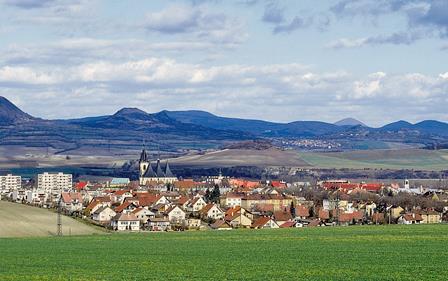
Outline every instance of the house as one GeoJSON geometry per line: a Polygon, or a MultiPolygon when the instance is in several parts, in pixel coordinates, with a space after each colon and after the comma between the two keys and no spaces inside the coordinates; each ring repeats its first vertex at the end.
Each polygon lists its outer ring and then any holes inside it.
{"type": "Polygon", "coordinates": [[[322,221],[318,219],[316,219],[311,221],[305,226],[310,227],[315,227],[322,226],[326,226],[325,222],[322,221]]]}
{"type": "Polygon", "coordinates": [[[188,219],[187,220],[187,225],[188,229],[200,229],[201,225],[201,221],[200,219],[190,218],[188,219]]]}
{"type": "Polygon", "coordinates": [[[279,228],[279,226],[272,218],[268,217],[260,217],[254,221],[251,227],[252,228],[258,229],[267,228],[279,228]]]}
{"type": "Polygon", "coordinates": [[[140,220],[141,224],[146,224],[149,218],[155,217],[155,216],[154,212],[151,211],[144,207],[139,207],[132,211],[132,213],[140,220]]]}
{"type": "Polygon", "coordinates": [[[297,223],[293,221],[287,221],[285,222],[278,227],[283,228],[287,228],[296,227],[296,225],[297,223]]]}
{"type": "Polygon", "coordinates": [[[274,211],[273,218],[274,218],[278,225],[280,225],[286,222],[287,221],[291,221],[293,218],[290,212],[288,211],[276,211],[275,213],[274,211]]]}
{"type": "Polygon", "coordinates": [[[217,204],[210,203],[200,210],[201,217],[215,220],[220,219],[224,217],[224,213],[217,204]]]}
{"type": "Polygon", "coordinates": [[[243,213],[241,211],[229,214],[227,214],[224,218],[224,220],[228,223],[234,228],[241,227],[250,227],[252,223],[252,220],[243,213]]]}
{"type": "Polygon", "coordinates": [[[412,213],[406,213],[408,214],[401,215],[398,219],[397,223],[400,224],[418,224],[422,223],[423,219],[421,215],[420,214],[412,213]]]}
{"type": "Polygon", "coordinates": [[[123,231],[127,230],[134,231],[138,231],[140,228],[140,221],[134,214],[130,213],[121,213],[112,218],[111,223],[112,230],[113,229],[119,231],[123,231]]]}
{"type": "Polygon", "coordinates": [[[113,178],[108,182],[108,186],[112,188],[123,187],[127,187],[130,182],[129,178],[113,178]]]}
{"type": "Polygon", "coordinates": [[[198,212],[204,207],[207,205],[207,204],[203,198],[201,197],[195,197],[194,199],[190,200],[190,201],[187,205],[186,210],[189,212],[197,213],[198,212]]]}
{"type": "Polygon", "coordinates": [[[384,213],[373,213],[371,217],[371,219],[372,223],[377,224],[381,224],[385,223],[385,218],[384,213]]]}
{"type": "Polygon", "coordinates": [[[424,211],[420,213],[420,214],[422,218],[422,222],[420,222],[426,224],[437,223],[441,223],[442,221],[442,219],[441,214],[433,210],[427,210],[429,211],[424,211]]]}
{"type": "Polygon", "coordinates": [[[232,228],[232,227],[229,223],[224,220],[217,220],[217,221],[210,225],[210,226],[212,229],[221,230],[231,230],[232,228]]]}
{"type": "Polygon", "coordinates": [[[89,216],[93,214],[98,208],[105,206],[111,206],[111,201],[109,197],[95,197],[88,205],[84,210],[84,214],[88,215],[89,216]]]}
{"type": "Polygon", "coordinates": [[[295,207],[295,217],[299,219],[306,219],[310,216],[309,209],[308,207],[301,205],[299,205],[295,207]]]}
{"type": "Polygon", "coordinates": [[[400,217],[404,210],[401,206],[391,206],[387,208],[387,212],[391,219],[394,220],[400,217]]]}
{"type": "Polygon", "coordinates": [[[227,193],[224,200],[223,205],[227,207],[241,206],[241,200],[243,196],[242,194],[229,192],[230,193],[227,193]]]}
{"type": "Polygon", "coordinates": [[[120,205],[115,208],[115,212],[118,213],[129,213],[135,210],[138,206],[137,204],[133,203],[134,202],[125,201],[120,205]]]}
{"type": "Polygon", "coordinates": [[[176,205],[172,205],[174,206],[170,206],[165,212],[165,215],[171,223],[182,223],[184,222],[186,217],[186,213],[178,206],[176,205]]]}
{"type": "Polygon", "coordinates": [[[66,211],[70,213],[79,212],[81,212],[83,207],[82,202],[83,202],[81,193],[77,192],[62,192],[61,205],[62,208],[66,211]]]}
{"type": "Polygon", "coordinates": [[[115,203],[120,203],[120,204],[124,202],[126,198],[128,198],[133,197],[132,192],[129,190],[118,190],[114,192],[113,191],[112,197],[112,201],[115,203]]]}
{"type": "Polygon", "coordinates": [[[322,221],[328,221],[330,219],[330,215],[329,211],[322,208],[318,211],[318,219],[322,221]]]}
{"type": "Polygon", "coordinates": [[[99,208],[98,208],[94,211],[92,215],[92,219],[100,223],[106,223],[110,222],[112,218],[116,216],[117,213],[111,208],[108,206],[103,206],[99,208]]]}
{"type": "Polygon", "coordinates": [[[148,229],[152,231],[165,231],[169,229],[171,224],[168,218],[149,218],[147,222],[148,229]]]}

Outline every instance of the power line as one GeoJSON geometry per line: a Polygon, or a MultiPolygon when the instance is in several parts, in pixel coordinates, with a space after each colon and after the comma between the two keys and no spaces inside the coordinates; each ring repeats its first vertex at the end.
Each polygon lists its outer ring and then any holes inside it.
{"type": "Polygon", "coordinates": [[[62,205],[61,207],[62,193],[58,201],[57,212],[57,236],[62,236],[62,205]]]}

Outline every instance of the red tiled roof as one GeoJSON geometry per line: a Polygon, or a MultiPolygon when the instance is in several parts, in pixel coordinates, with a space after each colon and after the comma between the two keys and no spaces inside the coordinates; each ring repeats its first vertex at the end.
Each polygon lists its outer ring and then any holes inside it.
{"type": "Polygon", "coordinates": [[[296,223],[292,221],[288,221],[284,222],[281,226],[280,224],[280,228],[286,228],[295,227],[295,225],[296,223]]]}
{"type": "Polygon", "coordinates": [[[116,207],[114,211],[117,213],[120,213],[125,209],[132,204],[134,203],[126,201],[124,202],[120,205],[116,207]]]}
{"type": "Polygon", "coordinates": [[[270,217],[260,217],[254,221],[251,227],[254,228],[262,227],[263,226],[267,224],[271,219],[270,217]]]}
{"type": "Polygon", "coordinates": [[[273,213],[275,214],[273,215],[276,221],[287,221],[292,219],[291,213],[288,210],[287,212],[281,211],[277,211],[273,213]]]}
{"type": "Polygon", "coordinates": [[[82,197],[81,193],[77,192],[63,192],[62,195],[62,201],[65,203],[71,203],[76,200],[82,203],[82,197]]]}
{"type": "Polygon", "coordinates": [[[75,184],[75,189],[78,191],[83,190],[88,184],[88,182],[85,182],[81,181],[75,184]]]}

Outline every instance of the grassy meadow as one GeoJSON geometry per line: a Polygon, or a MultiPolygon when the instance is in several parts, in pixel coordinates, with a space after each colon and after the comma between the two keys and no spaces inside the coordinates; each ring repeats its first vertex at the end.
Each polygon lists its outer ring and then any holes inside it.
{"type": "Polygon", "coordinates": [[[291,229],[215,231],[167,233],[103,234],[99,235],[31,238],[0,238],[0,280],[446,280],[448,273],[448,225],[412,225],[410,226],[364,226],[291,229]]]}

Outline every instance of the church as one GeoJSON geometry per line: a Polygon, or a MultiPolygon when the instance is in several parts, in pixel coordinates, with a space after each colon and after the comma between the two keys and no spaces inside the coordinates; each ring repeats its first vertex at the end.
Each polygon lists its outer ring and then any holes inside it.
{"type": "Polygon", "coordinates": [[[152,166],[147,153],[145,149],[143,149],[140,156],[139,165],[139,169],[140,173],[139,176],[139,181],[140,185],[144,185],[149,182],[164,183],[164,184],[176,182],[178,179],[171,171],[167,160],[165,167],[163,169],[159,158],[158,160],[157,158],[156,167],[152,166]]]}

